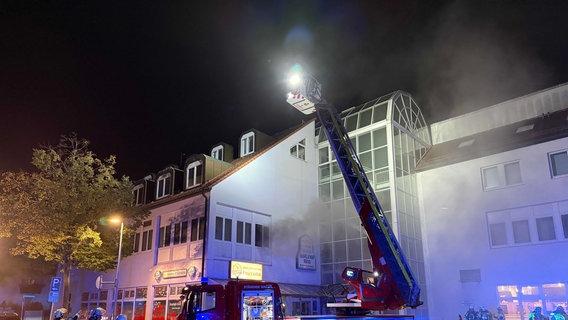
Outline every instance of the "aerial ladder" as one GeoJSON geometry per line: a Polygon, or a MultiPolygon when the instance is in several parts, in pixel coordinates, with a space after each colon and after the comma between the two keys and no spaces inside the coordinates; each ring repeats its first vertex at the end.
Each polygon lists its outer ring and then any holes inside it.
{"type": "Polygon", "coordinates": [[[322,128],[325,133],[342,173],[353,203],[367,234],[369,248],[373,266],[378,275],[374,282],[368,283],[365,278],[367,271],[353,267],[346,267],[342,273],[342,278],[354,288],[358,298],[349,300],[353,308],[346,308],[353,310],[357,308],[364,310],[395,310],[409,307],[414,308],[422,304],[420,300],[420,288],[404,256],[402,251],[360,162],[350,139],[339,115],[335,108],[323,99],[321,93],[321,85],[311,74],[296,75],[295,84],[292,91],[288,93],[287,102],[303,113],[309,115],[315,112],[322,128]]]}

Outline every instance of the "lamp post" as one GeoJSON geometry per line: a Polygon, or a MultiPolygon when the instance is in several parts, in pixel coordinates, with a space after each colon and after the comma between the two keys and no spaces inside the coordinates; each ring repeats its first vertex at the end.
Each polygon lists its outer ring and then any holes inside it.
{"type": "Polygon", "coordinates": [[[116,319],[116,314],[118,299],[119,276],[120,272],[120,263],[122,250],[123,228],[124,224],[122,220],[123,219],[116,218],[109,220],[114,223],[119,223],[120,221],[120,229],[119,246],[117,262],[116,271],[114,282],[114,291],[112,313],[112,319],[116,319]]]}

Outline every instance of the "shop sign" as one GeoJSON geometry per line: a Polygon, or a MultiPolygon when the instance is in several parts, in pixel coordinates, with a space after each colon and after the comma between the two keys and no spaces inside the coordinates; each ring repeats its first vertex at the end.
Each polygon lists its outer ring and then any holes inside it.
{"type": "Polygon", "coordinates": [[[187,275],[187,269],[176,269],[174,270],[166,270],[162,272],[162,278],[165,279],[182,277],[186,277],[187,275]]]}
{"type": "Polygon", "coordinates": [[[262,264],[241,262],[235,261],[231,261],[230,270],[230,278],[235,279],[261,280],[262,280],[262,264]]]}
{"type": "Polygon", "coordinates": [[[296,258],[296,268],[300,270],[309,270],[316,271],[316,258],[315,253],[313,247],[313,242],[310,236],[305,235],[299,238],[299,246],[296,258]]]}

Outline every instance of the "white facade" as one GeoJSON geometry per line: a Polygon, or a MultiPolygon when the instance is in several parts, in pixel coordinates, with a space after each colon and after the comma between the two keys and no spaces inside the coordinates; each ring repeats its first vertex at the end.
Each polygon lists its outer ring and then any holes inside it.
{"type": "MultiPolygon", "coordinates": [[[[558,305],[567,305],[568,268],[568,179],[567,175],[552,177],[548,153],[566,150],[568,146],[568,138],[565,137],[426,170],[418,173],[421,210],[424,214],[423,227],[424,233],[428,297],[431,319],[456,319],[459,314],[464,315],[471,306],[476,310],[483,307],[494,313],[500,305],[504,309],[507,319],[526,319],[534,307],[541,306],[547,315],[558,305]],[[490,182],[486,176],[494,173],[496,178],[490,182]]],[[[468,128],[483,128],[485,124],[475,121],[475,117],[465,115],[456,120],[460,123],[468,122],[468,128]]],[[[509,113],[511,103],[503,103],[501,109],[493,107],[488,115],[498,119],[500,113],[509,113]]],[[[432,125],[433,130],[454,127],[450,119],[441,126],[432,125]]],[[[552,88],[551,93],[566,92],[567,86],[552,88]]],[[[441,133],[433,132],[433,136],[451,136],[453,132],[441,133]]],[[[464,138],[459,129],[455,138],[464,138]]],[[[521,105],[527,101],[515,99],[516,103],[521,105]]],[[[547,92],[538,92],[537,96],[547,95],[547,92]]],[[[535,97],[528,96],[529,105],[535,97]]],[[[473,115],[478,115],[488,110],[482,110],[473,115]]],[[[473,148],[477,146],[463,146],[461,148],[473,148]]]]}
{"type": "Polygon", "coordinates": [[[227,279],[230,260],[259,263],[263,264],[263,279],[283,283],[320,284],[319,266],[314,270],[298,269],[296,260],[300,247],[300,239],[306,235],[311,242],[311,249],[316,256],[316,260],[319,265],[319,241],[317,213],[323,209],[318,205],[317,186],[317,169],[315,153],[314,122],[309,124],[266,151],[213,187],[210,198],[210,214],[208,219],[206,259],[206,275],[211,278],[227,279]],[[232,220],[233,235],[237,235],[236,221],[252,224],[253,234],[256,224],[269,227],[269,245],[260,247],[255,245],[255,239],[249,244],[216,239],[216,218],[227,218],[232,220]],[[291,148],[301,141],[305,141],[305,160],[291,155],[291,148]]]}

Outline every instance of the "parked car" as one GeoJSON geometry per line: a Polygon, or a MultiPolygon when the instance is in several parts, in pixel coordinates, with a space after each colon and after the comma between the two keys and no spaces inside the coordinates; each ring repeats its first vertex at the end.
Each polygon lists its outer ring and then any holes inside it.
{"type": "Polygon", "coordinates": [[[15,312],[12,311],[0,310],[0,320],[21,320],[20,316],[15,312]]]}

